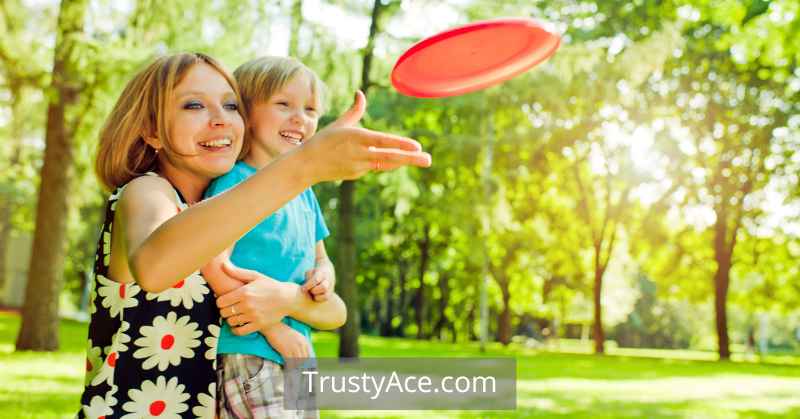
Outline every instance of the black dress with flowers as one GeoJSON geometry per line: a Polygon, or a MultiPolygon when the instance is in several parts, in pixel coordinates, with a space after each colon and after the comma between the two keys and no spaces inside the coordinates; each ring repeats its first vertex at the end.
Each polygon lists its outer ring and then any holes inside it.
{"type": "MultiPolygon", "coordinates": [[[[117,201],[124,187],[119,189],[108,199],[106,215],[97,249],[90,306],[91,316],[88,337],[85,386],[78,418],[119,418],[128,419],[148,417],[169,418],[214,418],[216,386],[216,350],[220,321],[213,294],[200,272],[195,272],[169,289],[159,293],[148,293],[134,283],[122,284],[108,278],[112,225],[117,201]]],[[[176,190],[180,210],[187,208],[184,201],[176,190]]]]}

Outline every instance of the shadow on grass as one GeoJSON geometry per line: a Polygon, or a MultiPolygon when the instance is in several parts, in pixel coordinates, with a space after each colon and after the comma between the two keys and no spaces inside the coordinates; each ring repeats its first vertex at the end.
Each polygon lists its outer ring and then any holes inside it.
{"type": "Polygon", "coordinates": [[[539,406],[520,407],[512,411],[359,411],[340,412],[322,411],[321,418],[396,418],[421,417],[454,418],[495,418],[499,419],[514,418],[594,419],[675,419],[692,418],[715,419],[779,419],[800,417],[800,408],[777,410],[734,409],[715,406],[713,402],[700,401],[659,403],[610,401],[593,399],[577,400],[571,398],[548,395],[547,397],[527,399],[528,403],[538,403],[539,406]]]}

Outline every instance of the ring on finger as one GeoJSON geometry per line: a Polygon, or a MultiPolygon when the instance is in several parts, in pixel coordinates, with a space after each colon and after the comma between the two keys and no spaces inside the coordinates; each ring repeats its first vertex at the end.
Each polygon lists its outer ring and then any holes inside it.
{"type": "Polygon", "coordinates": [[[235,306],[231,306],[231,313],[232,315],[236,315],[236,313],[235,306]]]}

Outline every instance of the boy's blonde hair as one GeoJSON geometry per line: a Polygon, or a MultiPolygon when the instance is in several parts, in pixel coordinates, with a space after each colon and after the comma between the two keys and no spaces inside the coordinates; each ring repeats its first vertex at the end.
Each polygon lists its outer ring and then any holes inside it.
{"type": "MultiPolygon", "coordinates": [[[[174,152],[169,136],[167,113],[172,92],[195,64],[204,63],[218,71],[228,82],[236,94],[237,100],[241,104],[241,97],[235,80],[221,64],[210,56],[200,53],[179,53],[157,58],[148,66],[135,75],[122,92],[100,133],[98,150],[95,167],[98,178],[107,189],[112,190],[149,171],[155,170],[157,163],[157,152],[143,140],[147,137],[161,138],[165,151],[174,152]]],[[[249,147],[246,139],[243,144],[241,156],[245,155],[249,147]]],[[[246,114],[239,106],[239,112],[246,122],[246,114]]]]}
{"type": "MultiPolygon", "coordinates": [[[[319,105],[318,114],[322,115],[325,111],[325,86],[315,72],[296,59],[290,57],[264,56],[247,62],[239,66],[233,73],[240,90],[245,114],[249,115],[255,104],[266,101],[294,77],[301,72],[307,75],[311,83],[312,93],[316,98],[319,105]]],[[[246,141],[250,141],[251,130],[247,129],[245,135],[246,141]]]]}

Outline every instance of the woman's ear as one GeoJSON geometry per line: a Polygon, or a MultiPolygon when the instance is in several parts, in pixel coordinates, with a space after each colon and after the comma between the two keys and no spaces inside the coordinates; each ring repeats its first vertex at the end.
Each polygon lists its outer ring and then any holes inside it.
{"type": "Polygon", "coordinates": [[[159,152],[163,147],[163,146],[162,142],[158,138],[146,135],[142,137],[146,144],[147,144],[151,147],[157,152],[159,152]]]}

